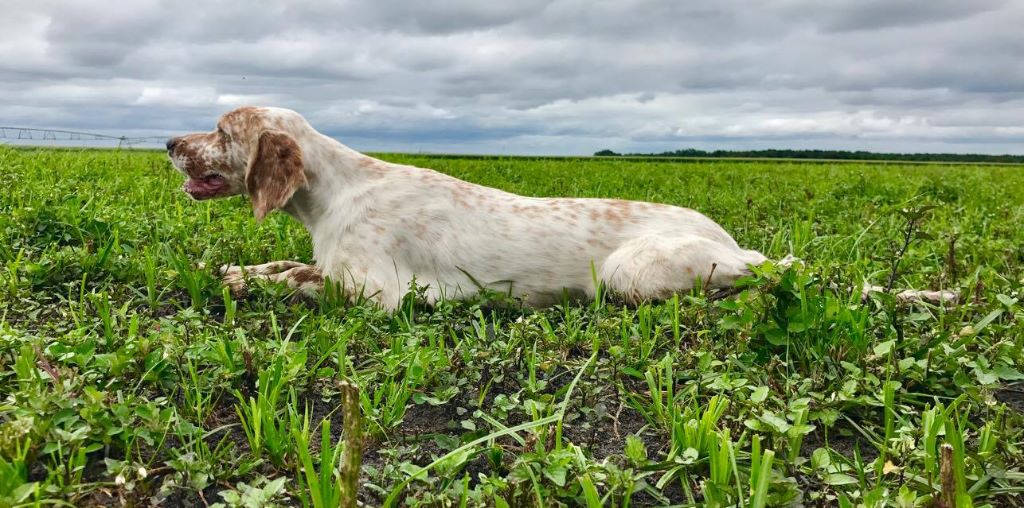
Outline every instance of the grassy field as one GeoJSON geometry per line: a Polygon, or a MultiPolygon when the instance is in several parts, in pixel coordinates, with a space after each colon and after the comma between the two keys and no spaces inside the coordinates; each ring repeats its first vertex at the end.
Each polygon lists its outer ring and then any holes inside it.
{"type": "Polygon", "coordinates": [[[530,195],[601,196],[671,203],[696,208],[721,223],[742,244],[776,258],[792,253],[806,261],[787,270],[765,265],[735,298],[713,302],[698,290],[667,302],[627,309],[605,301],[531,312],[493,295],[475,302],[422,307],[412,298],[394,315],[325,296],[315,303],[295,299],[286,288],[258,284],[243,301],[229,298],[208,266],[288,259],[310,262],[310,240],[299,224],[279,212],[257,225],[244,198],[196,203],[178,190],[182,179],[157,152],[19,150],[0,146],[0,505],[131,506],[335,506],[355,495],[364,505],[495,506],[640,506],[674,504],[724,506],[1024,506],[1024,250],[1024,172],[1021,167],[875,165],[866,163],[698,162],[623,160],[467,159],[385,154],[384,159],[429,167],[472,181],[530,195]],[[885,286],[892,277],[894,288],[949,288],[961,291],[962,303],[947,308],[900,304],[888,293],[860,299],[865,280],[885,286]]]}

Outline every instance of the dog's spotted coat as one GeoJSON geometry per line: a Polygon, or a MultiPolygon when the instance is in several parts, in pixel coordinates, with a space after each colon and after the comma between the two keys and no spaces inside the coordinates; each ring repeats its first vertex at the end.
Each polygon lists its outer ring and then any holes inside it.
{"type": "Polygon", "coordinates": [[[607,290],[630,303],[664,299],[700,284],[712,288],[728,288],[752,266],[767,260],[760,252],[741,248],[721,226],[694,210],[661,204],[605,199],[544,198],[528,197],[469,183],[432,170],[390,163],[363,155],[316,131],[298,114],[287,109],[242,107],[224,115],[213,132],[192,134],[168,140],[168,152],[175,167],[188,176],[183,189],[198,200],[245,194],[250,197],[257,220],[279,208],[303,223],[311,235],[316,267],[286,260],[247,267],[223,266],[224,281],[235,290],[243,289],[246,276],[283,282],[309,293],[321,288],[324,274],[340,285],[350,298],[362,295],[392,310],[414,282],[424,289],[428,302],[471,295],[483,287],[520,297],[529,305],[542,306],[560,302],[564,296],[583,298],[595,295],[594,271],[607,290]]]}

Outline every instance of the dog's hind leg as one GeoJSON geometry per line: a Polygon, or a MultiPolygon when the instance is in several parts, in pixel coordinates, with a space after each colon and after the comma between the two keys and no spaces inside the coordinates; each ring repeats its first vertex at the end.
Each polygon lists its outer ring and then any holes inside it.
{"type": "Polygon", "coordinates": [[[725,289],[733,287],[737,279],[750,274],[749,266],[760,264],[767,259],[756,251],[740,249],[698,236],[690,235],[670,238],[652,236],[637,238],[627,242],[611,253],[601,266],[599,276],[609,291],[631,304],[670,298],[674,294],[687,291],[698,285],[710,289],[725,289]]]}

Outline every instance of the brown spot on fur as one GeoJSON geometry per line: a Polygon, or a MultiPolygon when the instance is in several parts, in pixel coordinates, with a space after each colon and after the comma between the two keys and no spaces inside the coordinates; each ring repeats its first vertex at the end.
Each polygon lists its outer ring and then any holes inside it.
{"type": "Polygon", "coordinates": [[[456,190],[452,190],[451,195],[452,193],[452,198],[455,204],[461,207],[465,208],[469,208],[470,204],[465,200],[463,194],[462,194],[456,190]]]}
{"type": "Polygon", "coordinates": [[[301,150],[295,140],[283,132],[267,131],[260,134],[256,156],[246,175],[246,187],[252,201],[255,217],[261,221],[270,211],[284,206],[299,187],[304,186],[307,182],[304,172],[301,150]]]}
{"type": "Polygon", "coordinates": [[[226,161],[218,159],[212,160],[200,156],[200,148],[213,144],[220,144],[223,137],[215,133],[197,133],[182,136],[175,147],[172,156],[186,159],[185,165],[182,169],[191,177],[199,178],[211,171],[216,171],[227,174],[231,170],[227,165],[226,161]]]}
{"type": "Polygon", "coordinates": [[[609,222],[617,224],[622,222],[622,217],[621,213],[612,208],[606,208],[603,214],[604,218],[609,222]]]}
{"type": "Polygon", "coordinates": [[[231,111],[223,115],[220,121],[229,126],[231,130],[238,136],[249,139],[255,136],[262,126],[262,120],[258,113],[260,108],[249,106],[242,106],[231,111]]]}
{"type": "Polygon", "coordinates": [[[321,271],[315,267],[310,266],[308,267],[293,268],[289,273],[290,278],[298,284],[313,283],[321,283],[323,278],[321,271]]]}
{"type": "Polygon", "coordinates": [[[602,215],[605,220],[615,226],[621,226],[624,222],[633,220],[634,216],[633,210],[634,202],[619,200],[611,200],[607,202],[602,215]]]}
{"type": "Polygon", "coordinates": [[[241,119],[245,119],[257,112],[258,112],[259,108],[252,106],[241,106],[233,110],[224,114],[221,120],[238,124],[236,123],[241,119]]]}
{"type": "Polygon", "coordinates": [[[383,174],[388,170],[388,166],[383,162],[371,157],[361,157],[357,162],[358,167],[376,174],[383,174]]]}
{"type": "Polygon", "coordinates": [[[424,170],[416,171],[422,181],[427,182],[440,182],[445,181],[446,177],[444,175],[431,170],[424,170]]]}
{"type": "Polygon", "coordinates": [[[198,152],[195,148],[196,144],[196,139],[200,135],[188,135],[181,138],[181,140],[174,148],[173,156],[180,157],[187,161],[183,169],[191,176],[198,177],[202,175],[207,169],[199,167],[201,162],[198,156],[198,152]]]}

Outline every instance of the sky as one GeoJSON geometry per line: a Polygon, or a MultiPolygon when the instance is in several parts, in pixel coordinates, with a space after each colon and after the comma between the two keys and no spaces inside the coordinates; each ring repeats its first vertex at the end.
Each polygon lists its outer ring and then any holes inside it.
{"type": "Polygon", "coordinates": [[[605,148],[621,152],[656,152],[694,147],[704,149],[810,148],[908,152],[1024,153],[1024,1],[1018,0],[698,0],[408,1],[296,2],[103,0],[49,1],[0,0],[0,125],[73,129],[124,135],[161,135],[212,129],[218,115],[240,105],[274,105],[298,110],[319,130],[363,151],[586,155],[605,148]]]}

